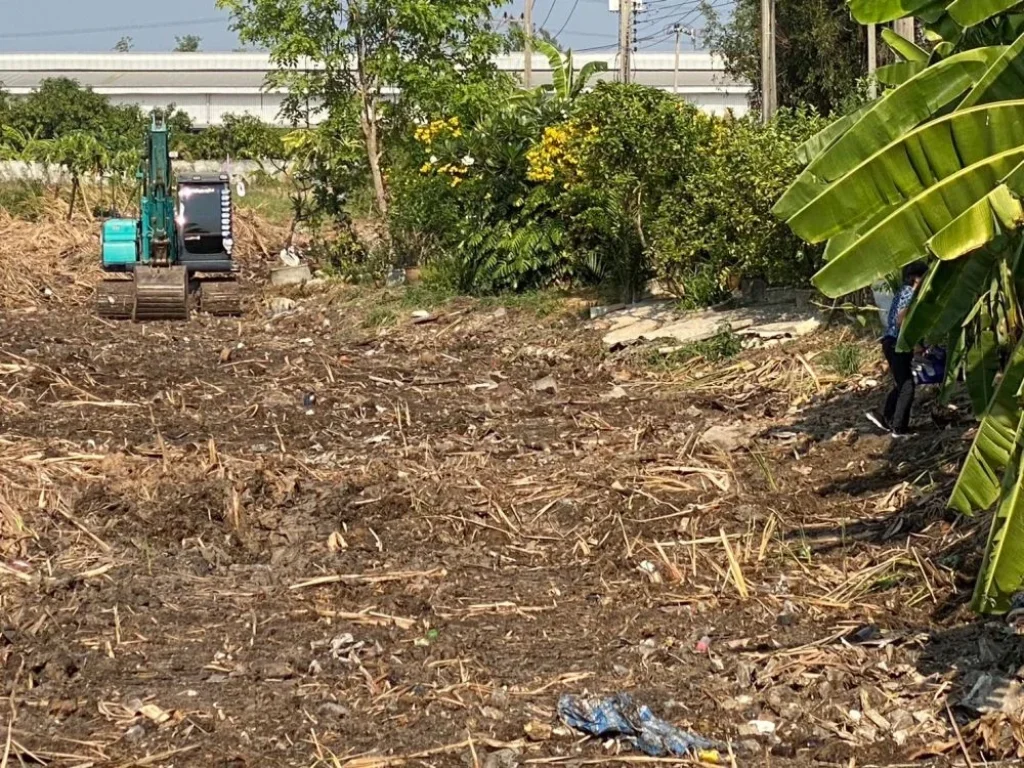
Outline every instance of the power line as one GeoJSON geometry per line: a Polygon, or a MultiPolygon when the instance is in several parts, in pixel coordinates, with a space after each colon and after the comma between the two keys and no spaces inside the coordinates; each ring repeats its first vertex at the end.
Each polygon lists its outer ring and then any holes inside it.
{"type": "Polygon", "coordinates": [[[68,29],[42,32],[29,32],[7,33],[0,34],[0,39],[20,39],[99,34],[179,27],[216,24],[226,24],[227,19],[222,17],[184,20],[180,21],[105,27],[68,29]]]}
{"type": "Polygon", "coordinates": [[[572,19],[574,14],[578,7],[580,0],[575,0],[573,5],[561,28],[554,34],[554,38],[558,38],[565,30],[567,26],[572,19]]]}
{"type": "Polygon", "coordinates": [[[547,24],[550,19],[553,12],[558,3],[558,0],[552,0],[551,6],[549,8],[548,12],[540,26],[540,29],[545,29],[547,24]]]}

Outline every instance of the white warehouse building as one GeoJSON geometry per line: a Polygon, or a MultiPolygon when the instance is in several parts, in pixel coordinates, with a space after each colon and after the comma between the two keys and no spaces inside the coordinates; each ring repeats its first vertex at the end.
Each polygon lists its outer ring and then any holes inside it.
{"type": "MultiPolygon", "coordinates": [[[[0,88],[13,95],[28,95],[47,78],[67,77],[107,97],[114,104],[137,104],[145,111],[173,104],[190,115],[198,128],[220,124],[226,114],[250,114],[269,122],[278,122],[283,92],[266,89],[266,76],[273,68],[266,53],[114,53],[92,54],[70,53],[0,53],[0,88]]],[[[634,56],[635,82],[674,92],[702,109],[719,115],[731,110],[738,115],[747,112],[750,85],[727,76],[721,58],[705,52],[681,53],[677,72],[673,53],[642,53],[634,56]]],[[[598,78],[613,79],[617,63],[615,54],[575,54],[575,64],[578,68],[591,61],[604,61],[610,70],[598,78]]],[[[551,70],[545,56],[533,55],[534,84],[551,83],[551,70]]],[[[508,72],[522,73],[525,60],[523,53],[497,57],[497,67],[508,72]]]]}

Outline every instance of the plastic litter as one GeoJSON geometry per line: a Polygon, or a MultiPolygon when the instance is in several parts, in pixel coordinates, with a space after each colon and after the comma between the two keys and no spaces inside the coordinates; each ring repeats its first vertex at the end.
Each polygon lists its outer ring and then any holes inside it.
{"type": "Polygon", "coordinates": [[[912,364],[913,375],[916,383],[923,386],[942,384],[945,378],[946,368],[946,351],[938,347],[932,347],[927,349],[922,357],[914,360],[912,364]]]}
{"type": "Polygon", "coordinates": [[[713,762],[716,750],[723,749],[723,745],[693,733],[682,730],[655,716],[646,705],[637,704],[629,694],[622,693],[602,698],[586,698],[567,694],[562,696],[558,703],[558,714],[563,723],[576,730],[597,737],[621,737],[634,748],[652,757],[692,757],[713,762]]]}

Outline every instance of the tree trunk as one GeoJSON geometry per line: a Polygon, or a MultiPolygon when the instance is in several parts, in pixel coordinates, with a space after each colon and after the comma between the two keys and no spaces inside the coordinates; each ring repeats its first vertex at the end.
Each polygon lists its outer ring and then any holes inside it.
{"type": "Polygon", "coordinates": [[[72,185],[71,194],[67,218],[68,222],[72,220],[80,184],[77,176],[74,176],[72,185]]]}
{"type": "Polygon", "coordinates": [[[379,84],[375,78],[368,78],[365,67],[367,55],[366,41],[361,28],[361,9],[358,4],[352,3],[350,7],[356,42],[356,82],[360,98],[360,119],[365,141],[368,162],[373,182],[378,211],[382,219],[386,220],[388,216],[388,207],[387,191],[380,164],[381,152],[378,118],[379,84]]]}
{"type": "Polygon", "coordinates": [[[361,84],[360,89],[363,106],[361,113],[361,120],[365,141],[369,166],[373,182],[378,211],[383,219],[387,219],[389,206],[386,187],[380,162],[381,154],[379,134],[379,126],[377,122],[377,111],[372,97],[361,84]]]}

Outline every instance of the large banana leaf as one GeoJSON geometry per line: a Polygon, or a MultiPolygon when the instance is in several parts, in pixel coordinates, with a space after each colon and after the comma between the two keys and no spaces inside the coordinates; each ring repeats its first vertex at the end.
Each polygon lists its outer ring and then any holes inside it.
{"type": "Polygon", "coordinates": [[[773,208],[774,215],[785,221],[803,208],[827,187],[881,149],[952,104],[980,80],[1004,51],[1003,46],[970,50],[957,54],[933,65],[857,113],[859,120],[848,126],[844,118],[834,130],[835,135],[828,129],[812,139],[814,148],[825,147],[791,185],[773,208]]]}
{"type": "Polygon", "coordinates": [[[948,15],[962,28],[974,26],[988,19],[999,15],[1019,4],[1019,0],[955,0],[947,8],[948,15]]]}
{"type": "Polygon", "coordinates": [[[1024,210],[1020,201],[1005,184],[1000,184],[995,190],[956,218],[928,242],[928,249],[941,260],[953,260],[978,249],[989,243],[1005,230],[1016,230],[1024,216],[1024,210]]]}
{"type": "Polygon", "coordinates": [[[929,53],[912,42],[890,29],[884,28],[881,32],[882,39],[890,48],[906,62],[914,62],[927,63],[929,59],[929,53]]]}
{"type": "Polygon", "coordinates": [[[876,80],[884,85],[895,86],[901,85],[920,73],[927,67],[927,62],[907,61],[901,61],[881,67],[876,70],[876,80]]]}
{"type": "Polygon", "coordinates": [[[944,116],[912,131],[867,159],[838,182],[829,187],[786,222],[797,235],[810,242],[821,242],[887,208],[912,198],[931,186],[984,159],[1024,145],[1024,100],[984,105],[944,116]]]}
{"type": "Polygon", "coordinates": [[[968,515],[988,510],[999,499],[1002,475],[1012,460],[1016,437],[1021,420],[1021,413],[1018,403],[1018,393],[1024,380],[1024,344],[1018,344],[1011,356],[1008,365],[985,410],[976,436],[967,456],[949,502],[949,507],[968,515]]]}
{"type": "Polygon", "coordinates": [[[909,351],[915,343],[925,339],[936,340],[943,338],[961,325],[982,294],[991,283],[992,271],[998,255],[994,249],[984,248],[975,253],[953,261],[937,261],[933,263],[902,325],[898,349],[909,351]]]}
{"type": "Polygon", "coordinates": [[[920,10],[932,4],[934,0],[850,0],[848,5],[854,18],[861,24],[882,23],[910,16],[916,16],[920,10]]]}
{"type": "Polygon", "coordinates": [[[833,122],[803,143],[796,151],[796,156],[799,162],[805,165],[811,162],[850,129],[853,125],[857,123],[865,113],[874,107],[877,102],[867,102],[853,112],[833,122]]]}
{"type": "Polygon", "coordinates": [[[980,104],[1019,98],[1024,92],[1024,35],[1022,35],[998,57],[970,91],[957,108],[959,110],[964,110],[980,104]]]}
{"type": "Polygon", "coordinates": [[[927,242],[959,215],[986,196],[1000,183],[1007,179],[1024,159],[1024,145],[987,158],[945,178],[906,201],[876,225],[869,229],[844,251],[833,258],[814,277],[814,284],[829,297],[838,297],[868,285],[886,275],[899,271],[903,266],[924,255],[927,242]]]}
{"type": "Polygon", "coordinates": [[[995,392],[996,378],[1000,368],[999,349],[997,335],[992,329],[993,317],[986,310],[980,317],[974,338],[966,350],[965,367],[965,384],[975,412],[982,412],[992,400],[995,392]]]}
{"type": "Polygon", "coordinates": [[[993,519],[984,558],[975,587],[972,604],[975,611],[986,614],[1006,612],[1010,607],[1013,596],[1024,587],[1024,465],[1024,457],[1019,446],[1020,431],[1018,427],[1010,463],[1002,485],[1003,493],[1002,501],[993,519]]]}

